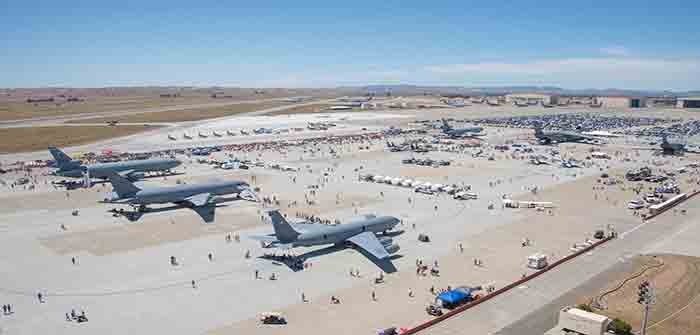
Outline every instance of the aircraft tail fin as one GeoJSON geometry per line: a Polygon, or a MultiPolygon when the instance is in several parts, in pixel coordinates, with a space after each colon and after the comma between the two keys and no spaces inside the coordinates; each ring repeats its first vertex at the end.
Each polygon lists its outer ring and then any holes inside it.
{"type": "Polygon", "coordinates": [[[55,147],[49,147],[48,149],[50,153],[53,157],[59,167],[69,165],[72,161],[72,159],[62,151],[59,149],[55,147]]]}
{"type": "Polygon", "coordinates": [[[279,212],[278,210],[268,211],[268,215],[270,216],[275,234],[278,240],[282,243],[288,243],[293,241],[301,234],[295,230],[279,212]]]}
{"type": "Polygon", "coordinates": [[[126,198],[131,197],[142,189],[132,183],[132,182],[118,174],[112,172],[108,177],[112,185],[114,190],[120,198],[126,198]]]}
{"type": "Polygon", "coordinates": [[[448,131],[452,129],[452,128],[449,124],[447,120],[443,118],[442,121],[442,127],[441,127],[444,131],[448,131]]]}

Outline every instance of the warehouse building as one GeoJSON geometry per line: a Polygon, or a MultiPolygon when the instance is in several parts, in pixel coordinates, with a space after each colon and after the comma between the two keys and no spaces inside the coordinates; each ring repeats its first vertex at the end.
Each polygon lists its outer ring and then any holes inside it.
{"type": "Polygon", "coordinates": [[[511,94],[507,94],[505,97],[506,102],[510,102],[511,103],[516,102],[533,103],[544,104],[548,104],[552,103],[551,100],[552,96],[548,94],[532,93],[513,93],[511,94]]]}
{"type": "Polygon", "coordinates": [[[647,97],[639,97],[617,96],[604,96],[602,97],[597,97],[596,101],[604,107],[613,108],[643,108],[647,107],[647,97]]]}
{"type": "Polygon", "coordinates": [[[700,97],[688,97],[686,98],[679,98],[677,101],[676,107],[681,108],[700,108],[700,97]]]}

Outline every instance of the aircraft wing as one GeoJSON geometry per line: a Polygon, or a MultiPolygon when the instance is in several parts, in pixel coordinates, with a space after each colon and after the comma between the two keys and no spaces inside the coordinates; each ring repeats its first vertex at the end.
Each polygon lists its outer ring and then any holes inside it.
{"type": "Polygon", "coordinates": [[[270,242],[274,242],[279,240],[273,235],[262,235],[264,236],[256,235],[252,235],[248,237],[253,240],[259,241],[270,242]]]}
{"type": "Polygon", "coordinates": [[[348,239],[348,241],[354,244],[358,247],[363,249],[370,254],[378,259],[382,259],[386,258],[390,256],[384,247],[379,241],[373,232],[363,232],[348,239]]]}
{"type": "Polygon", "coordinates": [[[214,204],[207,204],[203,206],[192,207],[191,209],[198,215],[202,218],[205,223],[210,223],[214,222],[216,205],[214,204]]]}
{"type": "Polygon", "coordinates": [[[194,207],[201,207],[207,205],[209,202],[211,195],[210,193],[202,193],[186,198],[185,201],[189,203],[194,207]]]}
{"type": "Polygon", "coordinates": [[[118,173],[121,177],[125,178],[129,178],[129,175],[136,171],[132,169],[131,169],[127,170],[121,171],[118,173]]]}

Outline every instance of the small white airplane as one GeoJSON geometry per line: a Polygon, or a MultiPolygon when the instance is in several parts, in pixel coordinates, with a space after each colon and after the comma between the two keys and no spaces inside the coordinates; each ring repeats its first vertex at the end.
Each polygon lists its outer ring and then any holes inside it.
{"type": "Polygon", "coordinates": [[[173,135],[171,134],[168,134],[168,139],[172,140],[174,141],[178,139],[173,135]]]}
{"type": "Polygon", "coordinates": [[[223,135],[223,134],[216,131],[213,131],[212,134],[216,137],[222,137],[223,135]]]}
{"type": "Polygon", "coordinates": [[[230,136],[236,136],[236,133],[235,132],[231,130],[227,130],[227,135],[230,136]]]}
{"type": "Polygon", "coordinates": [[[184,133],[183,136],[184,139],[192,139],[192,136],[190,134],[186,133],[184,133]]]}
{"type": "Polygon", "coordinates": [[[208,136],[208,135],[201,132],[201,130],[198,134],[199,137],[202,138],[207,138],[208,136]]]}

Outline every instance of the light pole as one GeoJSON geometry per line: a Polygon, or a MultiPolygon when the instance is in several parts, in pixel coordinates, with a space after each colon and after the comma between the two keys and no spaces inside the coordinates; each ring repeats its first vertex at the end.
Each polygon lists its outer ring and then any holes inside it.
{"type": "Polygon", "coordinates": [[[653,304],[655,304],[656,300],[655,290],[654,289],[649,282],[645,280],[639,285],[638,298],[638,303],[644,306],[644,315],[642,320],[641,335],[646,335],[646,330],[647,326],[650,307],[653,304]]]}

